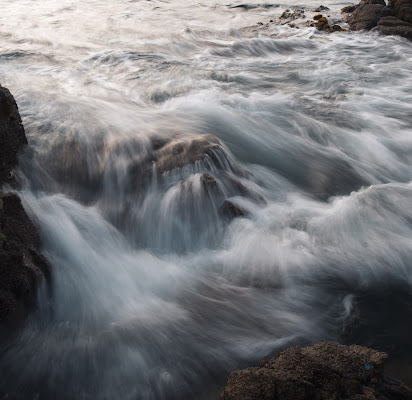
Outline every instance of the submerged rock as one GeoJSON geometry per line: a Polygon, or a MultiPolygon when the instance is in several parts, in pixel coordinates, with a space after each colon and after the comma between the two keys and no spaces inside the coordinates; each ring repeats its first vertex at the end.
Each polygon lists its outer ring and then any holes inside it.
{"type": "Polygon", "coordinates": [[[229,200],[225,200],[222,205],[221,207],[221,211],[224,217],[229,220],[233,219],[237,217],[245,216],[246,215],[246,211],[231,201],[229,200]]]}
{"type": "Polygon", "coordinates": [[[269,361],[262,361],[261,366],[233,372],[230,376],[226,387],[218,400],[302,400],[315,399],[319,400],[344,399],[358,400],[365,399],[412,399],[412,391],[400,382],[384,376],[383,369],[387,355],[372,349],[354,345],[347,346],[332,342],[324,342],[306,348],[294,347],[278,354],[269,361]]]}
{"type": "MultiPolygon", "coordinates": [[[[40,252],[40,239],[35,227],[27,215],[17,194],[10,194],[0,194],[0,323],[0,337],[7,333],[6,328],[10,328],[13,322],[20,322],[30,307],[35,304],[36,292],[37,287],[44,277],[48,278],[50,271],[50,265],[40,252]],[[5,319],[8,323],[4,324],[5,319]]],[[[0,188],[4,183],[15,184],[12,172],[18,161],[18,153],[27,142],[16,103],[8,90],[0,86],[0,188]]]]}

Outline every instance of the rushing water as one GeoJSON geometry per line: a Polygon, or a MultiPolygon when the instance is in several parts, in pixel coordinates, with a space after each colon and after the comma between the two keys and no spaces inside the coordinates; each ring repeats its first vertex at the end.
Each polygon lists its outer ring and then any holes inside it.
{"type": "MultiPolygon", "coordinates": [[[[373,33],[337,33],[328,35],[302,25],[298,28],[268,23],[288,7],[302,7],[310,18],[314,2],[291,0],[273,4],[263,0],[240,1],[144,0],[1,0],[0,37],[0,82],[15,94],[30,145],[21,162],[24,185],[20,195],[41,231],[45,254],[53,265],[52,293],[40,292],[38,310],[0,358],[0,391],[41,399],[215,399],[229,371],[252,364],[289,345],[336,339],[373,345],[393,353],[397,366],[410,364],[410,288],[412,273],[412,43],[396,37],[379,37],[373,33]],[[166,164],[180,155],[178,147],[201,138],[206,144],[208,156],[170,169],[166,164]],[[222,216],[222,202],[229,199],[247,215],[231,220],[222,216]],[[178,146],[166,152],[171,143],[178,146]]],[[[333,19],[346,1],[326,1],[333,19]]]]}

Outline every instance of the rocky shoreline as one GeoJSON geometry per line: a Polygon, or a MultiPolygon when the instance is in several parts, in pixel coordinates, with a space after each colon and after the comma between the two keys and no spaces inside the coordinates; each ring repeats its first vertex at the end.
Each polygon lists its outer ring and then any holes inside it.
{"type": "MultiPolygon", "coordinates": [[[[37,290],[40,283],[49,281],[50,271],[50,265],[46,259],[41,253],[41,246],[39,234],[25,211],[18,194],[7,191],[0,193],[0,339],[7,338],[14,327],[20,325],[29,311],[35,306],[37,290]]],[[[18,154],[28,144],[15,100],[8,89],[0,86],[0,187],[9,189],[17,186],[14,170],[18,162],[18,154]]]]}
{"type": "MultiPolygon", "coordinates": [[[[293,347],[275,356],[269,361],[263,361],[260,367],[233,372],[220,400],[247,399],[412,399],[412,392],[401,383],[385,376],[382,368],[387,355],[361,346],[345,346],[332,342],[318,344],[308,348],[293,347]]],[[[35,307],[37,290],[40,285],[49,282],[51,266],[41,252],[41,244],[37,230],[28,216],[17,193],[0,193],[0,339],[10,336],[10,330],[23,322],[27,313],[35,307]]],[[[374,30],[387,35],[399,35],[412,40],[411,1],[392,0],[389,8],[382,0],[364,0],[343,12],[351,30],[374,30]]],[[[10,188],[17,187],[17,180],[13,173],[18,163],[18,154],[28,144],[16,103],[8,90],[0,86],[0,186],[8,192],[10,188]]],[[[177,139],[171,143],[159,143],[155,148],[153,160],[158,161],[158,174],[186,164],[189,157],[193,159],[192,163],[199,161],[206,153],[214,154],[219,145],[213,137],[205,136],[203,142],[197,138],[177,139]]],[[[203,173],[199,181],[207,194],[222,197],[221,211],[224,217],[229,219],[245,215],[247,211],[226,198],[218,191],[217,184],[213,177],[203,173]]],[[[258,203],[265,200],[257,193],[252,192],[230,176],[225,176],[226,181],[232,186],[234,194],[254,200],[258,203]]],[[[337,25],[329,25],[321,13],[316,26],[325,31],[340,31],[337,25]]],[[[188,187],[189,193],[191,182],[185,182],[188,187]]],[[[325,11],[319,8],[318,12],[325,11]]]]}

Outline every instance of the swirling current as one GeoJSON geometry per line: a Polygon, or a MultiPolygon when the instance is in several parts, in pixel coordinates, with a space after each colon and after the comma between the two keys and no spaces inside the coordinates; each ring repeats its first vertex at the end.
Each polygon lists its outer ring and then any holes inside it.
{"type": "MultiPolygon", "coordinates": [[[[0,392],[41,399],[216,399],[230,371],[249,366],[289,346],[331,340],[369,345],[390,352],[393,373],[411,382],[410,357],[412,241],[412,43],[397,37],[382,37],[374,33],[337,32],[329,35],[303,24],[292,27],[276,23],[284,8],[301,8],[310,16],[315,5],[310,1],[271,3],[261,0],[239,1],[143,0],[3,0],[0,21],[0,82],[15,95],[30,144],[20,161],[23,203],[40,230],[44,253],[53,266],[51,292],[41,287],[38,310],[31,315],[20,335],[2,351],[0,362],[0,392]]],[[[349,2],[329,0],[324,3],[333,18],[339,19],[339,9],[349,2]]]]}

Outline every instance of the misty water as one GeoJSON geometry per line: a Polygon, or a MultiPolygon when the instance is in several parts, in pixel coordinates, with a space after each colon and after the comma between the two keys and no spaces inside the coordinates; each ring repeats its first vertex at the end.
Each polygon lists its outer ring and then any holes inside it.
{"type": "MultiPolygon", "coordinates": [[[[16,99],[30,144],[20,161],[23,203],[41,232],[44,253],[53,265],[51,288],[41,287],[38,310],[30,316],[23,330],[2,351],[0,362],[0,392],[42,399],[216,399],[230,371],[252,365],[289,346],[327,340],[372,345],[393,355],[393,371],[408,380],[411,348],[409,344],[412,264],[412,43],[400,38],[348,32],[325,34],[300,23],[297,28],[273,23],[286,8],[303,8],[309,19],[318,3],[293,0],[276,3],[264,1],[123,0],[2,0],[0,26],[0,83],[10,89],[16,99]],[[222,212],[223,203],[229,201],[245,214],[232,219],[222,212]],[[191,142],[200,145],[200,152],[190,150],[191,142]]],[[[349,2],[326,1],[332,19],[339,20],[339,9],[349,2]]]]}

